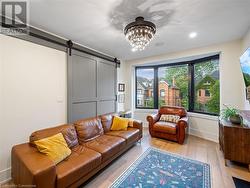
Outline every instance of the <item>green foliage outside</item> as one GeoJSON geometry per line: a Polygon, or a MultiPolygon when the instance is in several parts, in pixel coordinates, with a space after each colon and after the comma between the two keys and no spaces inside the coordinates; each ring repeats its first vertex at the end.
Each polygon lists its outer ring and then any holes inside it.
{"type": "Polygon", "coordinates": [[[167,83],[172,84],[174,77],[175,83],[175,85],[180,89],[181,99],[181,105],[185,108],[187,109],[188,107],[188,67],[186,64],[185,66],[181,66],[171,67],[165,68],[165,77],[164,79],[167,83]]]}
{"type": "Polygon", "coordinates": [[[159,106],[163,106],[166,105],[165,100],[163,99],[159,99],[159,106]]]}
{"type": "Polygon", "coordinates": [[[154,103],[153,98],[148,99],[150,100],[145,101],[144,107],[145,106],[146,107],[153,108],[154,107],[154,103]]]}
{"type": "Polygon", "coordinates": [[[211,75],[214,71],[218,70],[219,65],[218,62],[210,61],[202,63],[200,63],[195,65],[195,79],[198,83],[199,82],[204,78],[205,78],[206,75],[211,75]]]}
{"type": "MultiPolygon", "coordinates": [[[[212,113],[219,114],[220,108],[220,101],[219,80],[215,80],[211,75],[216,71],[218,70],[218,63],[216,62],[211,61],[203,63],[202,63],[195,65],[195,90],[196,94],[195,107],[194,105],[195,110],[200,111],[212,113]],[[197,93],[198,89],[208,89],[210,90],[211,98],[206,104],[201,104],[197,102],[197,93]],[[202,85],[208,81],[212,84],[208,86],[202,85]]],[[[188,109],[188,67],[189,66],[185,65],[183,66],[169,67],[165,68],[165,76],[164,80],[171,84],[172,84],[173,78],[175,79],[175,85],[180,89],[181,99],[181,106],[186,107],[184,108],[188,109]]],[[[160,106],[165,105],[165,104],[164,100],[159,100],[159,104],[160,106]]],[[[250,82],[250,74],[249,76],[249,84],[250,82]]]]}
{"type": "MultiPolygon", "coordinates": [[[[218,70],[218,62],[209,61],[208,62],[197,64],[195,66],[195,100],[194,109],[197,111],[208,112],[210,113],[219,114],[220,110],[220,100],[219,81],[216,77],[215,79],[211,76],[214,72],[218,70]],[[197,94],[199,89],[209,89],[211,98],[206,104],[201,104],[197,102],[197,94]],[[210,82],[210,85],[205,85],[206,82],[210,82]]],[[[188,65],[181,65],[183,66],[168,67],[164,68],[165,70],[165,74],[163,78],[159,78],[165,81],[172,86],[173,82],[173,78],[175,81],[175,85],[179,90],[180,88],[181,106],[187,109],[189,104],[188,97],[188,90],[189,86],[188,85],[189,81],[188,72],[188,65]]],[[[154,102],[153,98],[148,99],[150,100],[145,101],[144,107],[153,108],[154,106],[154,102]]],[[[159,98],[159,106],[167,105],[163,98],[159,98]]],[[[250,86],[250,75],[245,75],[244,78],[250,86]]]]}
{"type": "Polygon", "coordinates": [[[214,85],[216,81],[216,80],[213,79],[210,75],[206,75],[196,86],[196,91],[200,89],[210,89],[210,85],[207,85],[204,83],[209,82],[210,82],[212,86],[213,85],[214,85]]]}
{"type": "Polygon", "coordinates": [[[208,111],[212,113],[219,114],[220,110],[220,104],[219,100],[220,101],[219,80],[217,80],[214,85],[212,85],[210,89],[211,93],[211,98],[208,102],[207,105],[208,111]]]}
{"type": "Polygon", "coordinates": [[[246,73],[243,73],[245,84],[246,82],[246,87],[250,86],[250,75],[246,73]]]}
{"type": "Polygon", "coordinates": [[[208,62],[195,65],[195,73],[196,87],[195,85],[196,91],[196,99],[197,97],[197,93],[198,89],[209,89],[211,98],[206,104],[202,104],[198,103],[195,99],[195,110],[206,112],[210,113],[219,114],[220,110],[220,101],[219,80],[214,79],[211,75],[216,71],[218,70],[219,63],[209,62],[211,61],[208,62]],[[208,80],[211,84],[212,85],[204,85],[208,80]]]}

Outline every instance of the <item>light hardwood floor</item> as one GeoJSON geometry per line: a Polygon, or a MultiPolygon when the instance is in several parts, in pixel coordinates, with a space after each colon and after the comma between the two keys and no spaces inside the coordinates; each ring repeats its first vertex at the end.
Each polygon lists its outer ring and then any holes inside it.
{"type": "MultiPolygon", "coordinates": [[[[217,143],[209,141],[193,136],[187,136],[185,143],[182,145],[177,144],[177,143],[161,139],[155,138],[151,138],[148,132],[148,128],[143,130],[144,135],[142,139],[141,144],[138,143],[133,147],[116,160],[110,165],[92,178],[87,183],[82,186],[85,188],[105,188],[109,187],[116,178],[121,174],[146,150],[150,147],[154,147],[170,152],[178,154],[183,156],[210,164],[211,170],[211,179],[213,188],[235,188],[232,178],[232,176],[240,178],[249,181],[250,179],[250,173],[248,170],[247,166],[238,166],[228,161],[228,167],[225,167],[224,159],[217,143]]],[[[11,182],[7,185],[12,185],[11,182]]]]}
{"type": "Polygon", "coordinates": [[[156,138],[151,138],[148,132],[148,129],[144,129],[144,135],[141,144],[137,144],[101,172],[85,184],[84,183],[84,188],[105,188],[110,186],[112,182],[134,162],[146,149],[150,147],[154,147],[170,152],[178,154],[183,156],[210,164],[211,170],[211,179],[213,188],[235,188],[232,178],[232,176],[250,181],[250,173],[248,170],[247,165],[242,167],[228,162],[228,167],[225,167],[223,157],[218,144],[214,142],[209,141],[193,136],[188,136],[184,144],[180,145],[176,143],[156,138]]]}

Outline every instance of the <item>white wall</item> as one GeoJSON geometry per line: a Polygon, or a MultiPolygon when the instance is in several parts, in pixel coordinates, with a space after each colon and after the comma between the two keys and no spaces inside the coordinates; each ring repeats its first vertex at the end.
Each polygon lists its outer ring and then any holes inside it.
{"type": "MultiPolygon", "coordinates": [[[[208,54],[218,52],[220,52],[220,82],[221,86],[220,91],[221,97],[220,102],[222,107],[223,104],[229,104],[236,107],[240,109],[244,109],[245,105],[245,99],[243,77],[240,68],[239,58],[242,52],[242,40],[237,40],[226,43],[220,44],[199,48],[173,53],[147,58],[131,61],[126,62],[126,67],[124,73],[128,78],[132,78],[127,82],[126,101],[125,108],[132,109],[134,112],[134,118],[140,119],[146,123],[146,116],[153,111],[145,110],[134,109],[134,66],[141,64],[159,62],[159,61],[179,59],[184,57],[197,56],[204,54],[208,54]]],[[[193,112],[190,116],[190,133],[213,141],[218,141],[218,124],[217,117],[213,117],[204,115],[193,114],[193,112]]]]}
{"type": "MultiPolygon", "coordinates": [[[[126,81],[127,79],[125,74],[124,74],[126,66],[125,66],[124,62],[121,62],[120,66],[117,70],[117,81],[118,85],[120,83],[126,83],[126,81]]],[[[125,99],[124,103],[117,103],[118,107],[117,105],[117,111],[120,112],[118,111],[122,111],[126,110],[125,107],[125,101],[126,101],[125,99]]],[[[123,94],[126,92],[117,92],[118,95],[123,94]]],[[[125,88],[126,86],[128,84],[125,84],[125,88]]],[[[127,88],[124,89],[127,90],[127,88]]],[[[118,89],[116,90],[118,91],[118,89]]]]}
{"type": "Polygon", "coordinates": [[[250,47],[250,29],[249,27],[248,31],[243,38],[242,43],[242,50],[243,52],[248,48],[250,47]]]}
{"type": "Polygon", "coordinates": [[[0,183],[10,178],[10,159],[11,149],[13,145],[22,143],[28,141],[30,135],[33,131],[47,127],[58,125],[66,122],[66,53],[53,49],[10,37],[0,35],[0,123],[1,127],[0,136],[0,183]]]}

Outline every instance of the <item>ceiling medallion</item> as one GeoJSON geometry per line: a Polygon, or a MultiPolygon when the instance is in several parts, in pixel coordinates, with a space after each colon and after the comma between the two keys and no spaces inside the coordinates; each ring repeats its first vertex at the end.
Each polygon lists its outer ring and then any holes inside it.
{"type": "Polygon", "coordinates": [[[126,38],[129,42],[132,47],[132,51],[141,51],[145,49],[145,48],[149,43],[152,39],[154,35],[156,32],[156,27],[153,23],[148,21],[144,21],[144,18],[142,17],[137,17],[135,20],[135,22],[130,23],[125,27],[124,32],[126,38]]]}

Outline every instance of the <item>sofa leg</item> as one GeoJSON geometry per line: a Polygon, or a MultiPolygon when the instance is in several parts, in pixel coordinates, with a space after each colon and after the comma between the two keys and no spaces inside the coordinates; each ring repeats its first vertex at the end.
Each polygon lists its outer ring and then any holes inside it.
{"type": "Polygon", "coordinates": [[[181,146],[184,142],[184,140],[178,140],[178,144],[181,144],[181,146]]]}

